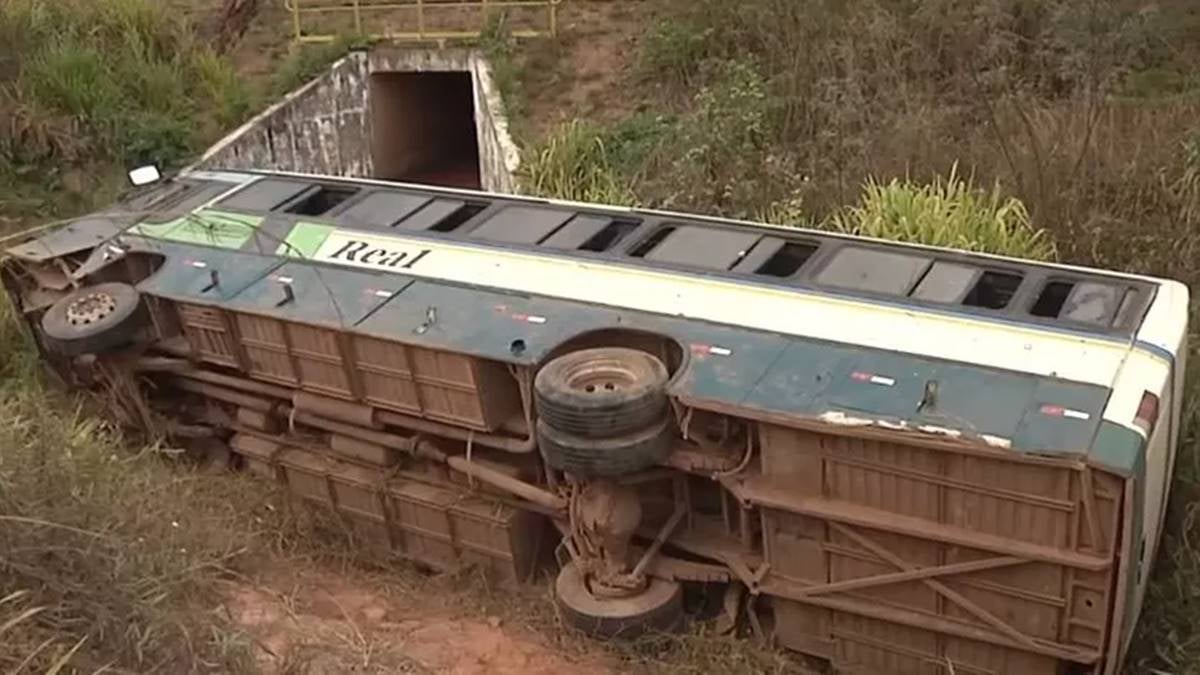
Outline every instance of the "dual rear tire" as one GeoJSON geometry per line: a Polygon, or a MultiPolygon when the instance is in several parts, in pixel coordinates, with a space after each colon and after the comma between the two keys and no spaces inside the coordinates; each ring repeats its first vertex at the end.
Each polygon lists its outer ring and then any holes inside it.
{"type": "Polygon", "coordinates": [[[540,370],[535,380],[535,397],[538,411],[537,436],[542,455],[551,467],[582,478],[619,476],[647,469],[660,463],[669,453],[673,433],[666,392],[668,373],[661,361],[648,353],[628,348],[596,348],[566,354],[553,360],[540,370]]]}

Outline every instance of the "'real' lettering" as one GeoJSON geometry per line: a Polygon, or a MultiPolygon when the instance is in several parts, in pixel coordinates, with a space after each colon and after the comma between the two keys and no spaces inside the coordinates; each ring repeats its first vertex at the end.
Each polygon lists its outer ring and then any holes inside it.
{"type": "Polygon", "coordinates": [[[363,254],[360,260],[362,263],[366,264],[373,263],[372,258],[377,255],[385,255],[388,253],[385,249],[375,248],[363,253],[363,254]]]}
{"type": "Polygon", "coordinates": [[[413,267],[416,263],[432,251],[429,249],[423,249],[414,257],[407,263],[402,267],[405,269],[409,269],[413,267]]]}
{"type": "Polygon", "coordinates": [[[351,240],[344,245],[330,256],[331,259],[344,259],[352,262],[356,261],[355,255],[368,248],[369,244],[365,242],[351,240]]]}
{"type": "Polygon", "coordinates": [[[371,240],[349,239],[347,241],[334,243],[335,250],[331,253],[322,256],[325,260],[346,262],[379,268],[410,269],[419,261],[432,252],[432,249],[414,249],[401,245],[396,248],[391,248],[371,240]]]}

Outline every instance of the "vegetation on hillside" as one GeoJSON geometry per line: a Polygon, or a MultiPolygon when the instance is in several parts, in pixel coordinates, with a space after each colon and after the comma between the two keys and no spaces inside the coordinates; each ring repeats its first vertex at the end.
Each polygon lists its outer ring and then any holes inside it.
{"type": "MultiPolygon", "coordinates": [[[[1200,53],[1200,10],[1178,1],[1146,6],[1133,0],[960,3],[947,0],[909,4],[815,0],[753,0],[743,3],[666,1],[665,18],[642,36],[637,66],[621,85],[626,107],[640,111],[608,126],[591,125],[589,131],[605,149],[613,177],[600,182],[631,186],[639,203],[754,218],[776,203],[804,204],[805,222],[822,224],[859,199],[864,185],[902,180],[916,186],[935,183],[954,169],[1023,203],[1031,222],[1046,229],[1063,259],[1192,279],[1198,231],[1195,155],[1200,82],[1190,64],[1200,53]]],[[[529,173],[572,173],[543,167],[543,160],[584,162],[585,157],[542,152],[542,145],[562,144],[557,135],[533,141],[526,163],[529,173]]]]}
{"type": "Polygon", "coordinates": [[[126,165],[153,160],[174,166],[211,141],[218,133],[248,115],[253,99],[228,62],[211,51],[181,18],[146,0],[7,0],[0,9],[0,130],[0,209],[13,216],[73,211],[112,197],[114,179],[126,165]]]}

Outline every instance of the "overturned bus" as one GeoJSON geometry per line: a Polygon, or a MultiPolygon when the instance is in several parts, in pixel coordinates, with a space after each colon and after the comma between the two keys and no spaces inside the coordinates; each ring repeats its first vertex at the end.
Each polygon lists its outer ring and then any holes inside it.
{"type": "Polygon", "coordinates": [[[380,182],[273,173],[192,171],[138,192],[116,207],[38,233],[8,250],[2,280],[51,371],[77,386],[105,389],[120,420],[232,450],[232,463],[338,513],[363,543],[442,570],[471,564],[501,580],[526,583],[555,568],[555,599],[565,622],[602,639],[680,627],[686,588],[724,589],[725,624],[826,661],[835,673],[1116,674],[1133,631],[1160,536],[1179,427],[1188,290],[1173,281],[711,218],[380,182]]]}

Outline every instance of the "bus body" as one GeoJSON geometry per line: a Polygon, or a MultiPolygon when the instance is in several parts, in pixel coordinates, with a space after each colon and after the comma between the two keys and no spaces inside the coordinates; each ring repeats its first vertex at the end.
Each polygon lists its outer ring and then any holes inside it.
{"type": "MultiPolygon", "coordinates": [[[[438,568],[475,564],[501,579],[526,582],[555,561],[595,572],[611,563],[630,594],[680,587],[725,588],[730,623],[850,673],[1116,674],[1136,623],[1160,537],[1179,432],[1188,302],[1187,287],[1167,280],[705,217],[373,181],[278,173],[190,171],[101,212],[37,234],[9,249],[2,270],[6,289],[53,371],[82,386],[94,386],[116,367],[137,371],[152,406],[229,444],[242,466],[339,512],[365,543],[438,568]],[[593,477],[549,461],[539,375],[553,360],[601,347],[651,354],[667,371],[666,449],[651,466],[593,477]]],[[[571,615],[603,624],[605,596],[593,584],[584,605],[563,600],[571,615]]]]}

